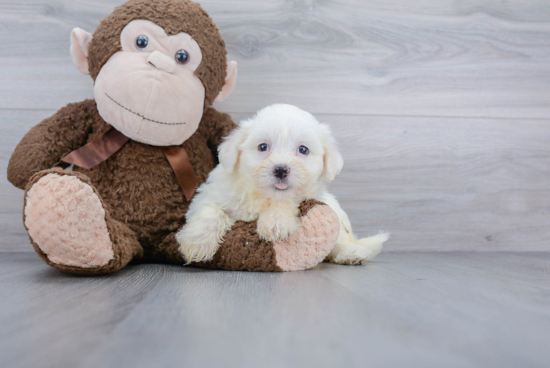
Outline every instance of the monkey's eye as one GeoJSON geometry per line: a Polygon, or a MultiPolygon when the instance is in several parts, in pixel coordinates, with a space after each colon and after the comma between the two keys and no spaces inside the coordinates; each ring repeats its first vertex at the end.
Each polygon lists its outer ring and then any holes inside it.
{"type": "Polygon", "coordinates": [[[175,55],[176,61],[180,64],[184,64],[188,63],[190,58],[188,53],[184,49],[177,51],[175,55]]]}
{"type": "Polygon", "coordinates": [[[299,149],[299,153],[303,155],[307,155],[309,153],[309,149],[305,146],[300,146],[299,149]]]}
{"type": "Polygon", "coordinates": [[[138,49],[144,50],[148,47],[149,43],[148,37],[144,35],[141,35],[137,37],[136,41],[136,45],[138,49]]]}
{"type": "Polygon", "coordinates": [[[267,144],[263,143],[259,145],[258,146],[258,150],[262,152],[268,151],[269,147],[267,144]]]}

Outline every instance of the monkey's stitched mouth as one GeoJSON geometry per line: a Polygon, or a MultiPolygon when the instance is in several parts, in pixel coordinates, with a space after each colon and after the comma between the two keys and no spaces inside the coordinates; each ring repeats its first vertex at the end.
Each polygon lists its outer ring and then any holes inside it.
{"type": "Polygon", "coordinates": [[[110,96],[106,93],[105,94],[106,96],[116,104],[121,107],[127,111],[140,117],[144,119],[145,120],[153,122],[158,124],[167,125],[183,125],[187,124],[185,122],[179,123],[170,123],[162,122],[150,119],[142,115],[127,108],[115,100],[110,96]]]}

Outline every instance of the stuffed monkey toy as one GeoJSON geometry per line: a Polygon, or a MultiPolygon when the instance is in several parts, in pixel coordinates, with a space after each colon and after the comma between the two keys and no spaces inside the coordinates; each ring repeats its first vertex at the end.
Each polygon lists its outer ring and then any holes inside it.
{"type": "MultiPolygon", "coordinates": [[[[68,105],[30,130],[19,143],[9,162],[8,179],[15,186],[25,190],[24,207],[24,223],[35,250],[46,263],[62,271],[76,274],[93,275],[112,273],[132,262],[185,263],[174,234],[185,224],[185,215],[194,192],[218,162],[217,147],[235,126],[229,115],[216,111],[210,104],[226,99],[236,83],[237,66],[235,61],[227,62],[225,44],[218,29],[209,16],[199,5],[187,0],[131,0],[115,9],[99,26],[93,35],[79,28],[73,30],[71,36],[71,54],[76,67],[94,79],[94,99],[68,105]]],[[[212,261],[198,266],[235,270],[268,271],[287,271],[311,268],[323,260],[335,244],[339,229],[337,216],[328,206],[310,199],[300,207],[301,228],[285,241],[272,243],[260,239],[256,233],[256,223],[239,222],[228,232],[220,249],[212,261]]]]}

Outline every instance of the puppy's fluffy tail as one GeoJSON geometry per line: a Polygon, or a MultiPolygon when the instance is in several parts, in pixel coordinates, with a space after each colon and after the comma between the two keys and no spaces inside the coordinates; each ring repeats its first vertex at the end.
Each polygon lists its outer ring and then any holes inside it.
{"type": "Polygon", "coordinates": [[[371,252],[367,258],[367,260],[370,260],[380,253],[382,249],[383,245],[389,238],[390,234],[386,232],[380,232],[379,234],[367,238],[363,238],[356,241],[361,245],[366,248],[371,251],[371,252]]]}

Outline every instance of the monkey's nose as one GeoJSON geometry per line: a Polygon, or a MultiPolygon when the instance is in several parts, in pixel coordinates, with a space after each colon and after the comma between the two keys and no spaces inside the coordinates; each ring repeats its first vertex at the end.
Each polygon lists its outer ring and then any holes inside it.
{"type": "Polygon", "coordinates": [[[276,166],[273,172],[274,176],[280,179],[286,178],[288,175],[290,171],[290,169],[286,166],[276,166]]]}
{"type": "Polygon", "coordinates": [[[147,62],[152,65],[158,69],[166,72],[172,74],[176,71],[176,63],[174,59],[164,54],[159,51],[154,51],[148,56],[147,62]]]}

